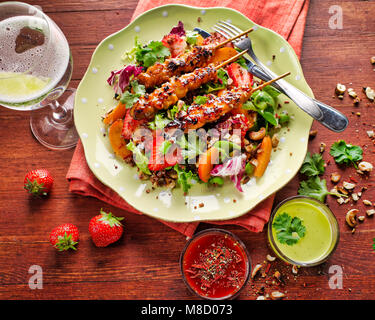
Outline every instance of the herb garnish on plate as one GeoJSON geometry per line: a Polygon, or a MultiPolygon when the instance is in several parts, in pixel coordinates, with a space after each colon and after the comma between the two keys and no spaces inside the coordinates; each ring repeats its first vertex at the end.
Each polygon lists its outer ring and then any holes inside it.
{"type": "Polygon", "coordinates": [[[280,243],[284,243],[288,245],[293,245],[297,243],[300,239],[304,237],[306,232],[306,228],[303,224],[301,219],[297,217],[291,217],[288,213],[284,212],[284,213],[278,215],[274,220],[272,225],[276,232],[277,239],[280,243]]]}

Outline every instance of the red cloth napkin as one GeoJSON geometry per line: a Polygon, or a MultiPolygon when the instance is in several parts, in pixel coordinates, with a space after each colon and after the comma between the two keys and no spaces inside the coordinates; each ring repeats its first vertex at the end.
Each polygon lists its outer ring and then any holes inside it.
{"type": "MultiPolygon", "coordinates": [[[[224,0],[191,0],[187,1],[171,0],[140,0],[133,16],[132,20],[141,13],[157,6],[174,3],[185,4],[200,7],[213,7],[217,6],[233,8],[241,12],[256,23],[275,31],[285,38],[292,45],[298,56],[300,56],[305,23],[308,8],[309,0],[273,0],[269,1],[259,0],[234,1],[224,0]]],[[[143,214],[131,206],[119,196],[116,192],[104,185],[96,178],[87,165],[81,140],[79,141],[73,156],[67,175],[70,191],[82,195],[95,197],[112,205],[133,213],[143,214]]],[[[209,223],[221,225],[224,224],[232,224],[239,225],[251,231],[257,232],[261,232],[264,226],[268,221],[273,204],[274,196],[270,196],[255,208],[246,214],[238,218],[224,221],[210,221],[209,223]]],[[[161,222],[189,237],[193,235],[199,223],[200,222],[184,223],[161,222]]]]}

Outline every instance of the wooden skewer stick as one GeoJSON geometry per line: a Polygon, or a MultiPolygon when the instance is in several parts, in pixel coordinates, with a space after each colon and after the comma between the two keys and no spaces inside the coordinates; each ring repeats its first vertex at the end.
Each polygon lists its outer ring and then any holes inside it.
{"type": "Polygon", "coordinates": [[[251,28],[233,37],[226,40],[214,47],[214,51],[215,50],[234,40],[243,36],[246,35],[254,30],[255,29],[251,28]]]}
{"type": "Polygon", "coordinates": [[[248,52],[246,50],[239,53],[227,60],[223,62],[219,65],[215,67],[216,69],[217,70],[230,63],[236,60],[240,57],[244,55],[244,54],[248,52]]]}
{"type": "Polygon", "coordinates": [[[254,92],[258,90],[260,90],[276,81],[277,81],[291,74],[289,73],[291,72],[286,72],[288,73],[285,73],[275,78],[268,81],[253,89],[252,92],[254,92]]]}

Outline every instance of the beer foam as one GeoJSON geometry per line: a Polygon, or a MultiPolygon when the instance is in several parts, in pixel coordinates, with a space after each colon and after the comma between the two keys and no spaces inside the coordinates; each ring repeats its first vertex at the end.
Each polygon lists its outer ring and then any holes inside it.
{"type": "MultiPolygon", "coordinates": [[[[49,80],[48,84],[41,90],[30,95],[20,96],[15,97],[0,95],[0,101],[11,104],[16,103],[20,103],[36,99],[46,94],[56,86],[64,75],[67,69],[70,57],[70,53],[69,46],[65,37],[62,32],[51,19],[48,24],[44,19],[32,16],[16,16],[0,21],[0,74],[18,73],[28,73],[36,77],[49,80]],[[25,27],[41,30],[44,34],[45,38],[44,44],[30,49],[22,53],[16,53],[15,49],[17,36],[19,35],[20,30],[25,27]]],[[[1,84],[1,75],[0,77],[0,86],[1,84]]]]}

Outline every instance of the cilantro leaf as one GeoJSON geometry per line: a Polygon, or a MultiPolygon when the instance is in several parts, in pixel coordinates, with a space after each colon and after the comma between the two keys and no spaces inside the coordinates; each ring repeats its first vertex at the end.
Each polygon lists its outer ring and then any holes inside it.
{"type": "Polygon", "coordinates": [[[339,164],[344,164],[348,166],[352,163],[356,169],[357,167],[356,161],[357,162],[363,159],[362,158],[363,150],[359,146],[348,144],[343,140],[334,143],[331,147],[330,151],[330,155],[334,157],[335,162],[339,164]]]}
{"type": "Polygon", "coordinates": [[[130,82],[130,85],[132,89],[133,93],[129,91],[125,91],[122,95],[120,99],[121,103],[125,104],[126,108],[130,108],[138,101],[139,97],[145,94],[145,86],[138,83],[139,82],[135,80],[130,82]]]}
{"type": "Polygon", "coordinates": [[[147,45],[142,47],[138,42],[137,46],[135,56],[136,61],[142,64],[143,66],[148,67],[152,65],[156,62],[159,61],[163,62],[165,57],[166,57],[170,56],[170,52],[168,48],[164,46],[162,42],[160,41],[152,41],[147,45]]]}
{"type": "Polygon", "coordinates": [[[321,155],[322,154],[316,153],[311,156],[310,152],[308,152],[300,170],[301,173],[306,175],[307,176],[316,176],[324,173],[325,172],[324,161],[321,155]]]}
{"type": "Polygon", "coordinates": [[[328,191],[326,184],[326,180],[324,179],[321,180],[318,176],[314,176],[316,177],[310,177],[308,180],[300,182],[300,187],[298,190],[298,194],[308,196],[316,199],[322,202],[324,202],[327,195],[330,194],[334,194],[328,191]]]}
{"type": "Polygon", "coordinates": [[[305,236],[306,231],[306,227],[302,224],[302,220],[297,217],[291,217],[288,213],[284,212],[284,213],[277,215],[273,222],[272,226],[275,229],[277,238],[280,243],[284,243],[288,245],[292,245],[296,244],[299,240],[305,236]]]}
{"type": "Polygon", "coordinates": [[[194,174],[190,171],[187,172],[177,164],[173,167],[177,173],[178,177],[177,180],[178,184],[182,187],[184,194],[188,193],[189,190],[192,186],[192,180],[197,180],[199,179],[196,174],[194,174]]]}
{"type": "Polygon", "coordinates": [[[375,238],[373,238],[373,249],[375,252],[375,238]]]}

